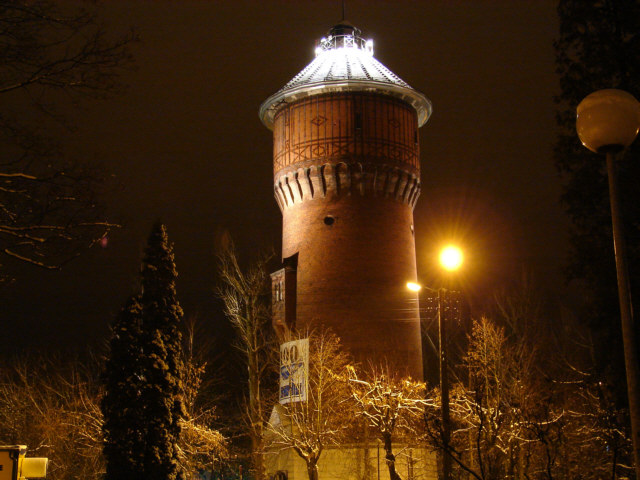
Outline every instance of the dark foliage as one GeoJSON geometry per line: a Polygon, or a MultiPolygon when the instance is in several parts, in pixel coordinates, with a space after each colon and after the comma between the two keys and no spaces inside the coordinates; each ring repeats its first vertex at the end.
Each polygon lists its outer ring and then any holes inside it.
{"type": "Polygon", "coordinates": [[[142,477],[144,471],[142,454],[145,438],[145,427],[142,421],[142,407],[140,400],[143,375],[141,363],[141,319],[142,311],[138,297],[133,296],[122,309],[112,327],[112,337],[110,341],[110,356],[106,362],[103,378],[105,393],[101,403],[103,418],[104,446],[103,450],[106,461],[106,480],[131,480],[142,477]]]}
{"type": "MultiPolygon", "coordinates": [[[[581,145],[575,132],[576,106],[586,96],[597,89],[614,88],[625,90],[640,98],[640,3],[636,0],[610,0],[602,1],[560,0],[558,7],[560,26],[559,36],[555,44],[557,71],[560,77],[560,94],[557,99],[557,120],[559,132],[554,154],[556,165],[564,180],[563,202],[573,224],[570,231],[571,257],[568,272],[569,280],[579,279],[585,282],[587,307],[583,316],[594,330],[596,342],[594,353],[595,363],[601,367],[601,374],[613,375],[612,381],[617,381],[616,372],[623,376],[621,339],[611,222],[606,172],[604,158],[589,151],[581,145]]],[[[619,159],[623,220],[629,252],[632,297],[640,298],[640,190],[637,186],[640,181],[640,142],[635,142],[619,159]]]]}
{"type": "Polygon", "coordinates": [[[104,453],[107,458],[107,480],[142,478],[150,480],[171,480],[185,478],[179,462],[179,445],[182,420],[186,418],[182,379],[185,371],[180,329],[182,311],[177,300],[175,286],[177,276],[172,248],[163,225],[156,222],[150,235],[141,268],[142,294],[129,302],[114,325],[110,357],[106,365],[105,379],[107,392],[103,404],[106,440],[104,453]]]}
{"type": "Polygon", "coordinates": [[[145,407],[143,416],[146,426],[146,446],[144,454],[145,473],[144,478],[148,480],[169,480],[183,478],[178,459],[178,442],[180,434],[180,419],[186,415],[182,395],[182,373],[184,369],[182,359],[181,334],[179,328],[182,317],[182,310],[177,301],[175,286],[177,275],[174,262],[173,247],[169,244],[165,227],[160,223],[155,223],[149,238],[141,270],[142,284],[141,304],[143,313],[142,318],[143,357],[142,362],[145,379],[141,393],[141,401],[145,407]]]}

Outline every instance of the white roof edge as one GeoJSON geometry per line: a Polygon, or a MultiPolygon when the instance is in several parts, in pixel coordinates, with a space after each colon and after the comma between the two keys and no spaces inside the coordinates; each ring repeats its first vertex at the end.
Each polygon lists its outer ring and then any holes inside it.
{"type": "Polygon", "coordinates": [[[390,83],[367,80],[358,80],[354,79],[348,80],[341,79],[330,81],[326,80],[311,84],[306,84],[286,90],[280,90],[266,99],[261,105],[259,112],[260,119],[267,128],[272,129],[275,116],[283,105],[307,97],[329,93],[353,91],[368,92],[377,92],[386,94],[404,101],[410,105],[416,110],[418,119],[418,127],[424,126],[432,112],[432,105],[430,100],[422,93],[412,88],[390,83]]]}

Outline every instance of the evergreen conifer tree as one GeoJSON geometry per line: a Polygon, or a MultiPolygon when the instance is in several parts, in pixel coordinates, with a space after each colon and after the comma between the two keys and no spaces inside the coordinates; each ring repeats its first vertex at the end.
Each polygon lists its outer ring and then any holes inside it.
{"type": "Polygon", "coordinates": [[[110,342],[110,355],[106,363],[102,379],[105,385],[105,394],[101,402],[103,417],[104,446],[103,450],[106,461],[106,480],[131,480],[143,478],[143,460],[142,455],[145,438],[144,426],[142,422],[142,406],[140,402],[142,376],[141,367],[141,308],[138,296],[132,296],[120,312],[112,326],[112,336],[110,342]]]}
{"type": "Polygon", "coordinates": [[[182,382],[184,371],[180,326],[182,319],[182,310],[177,300],[175,285],[177,276],[172,246],[169,242],[164,225],[158,222],[154,226],[150,235],[141,268],[141,295],[130,300],[114,324],[110,355],[105,370],[106,393],[102,406],[105,419],[105,444],[104,451],[107,461],[107,480],[181,480],[185,478],[178,459],[181,422],[186,416],[182,382]]]}
{"type": "MultiPolygon", "coordinates": [[[[583,98],[594,91],[607,88],[623,89],[640,99],[640,0],[608,0],[604,1],[558,0],[559,36],[554,44],[561,91],[557,99],[557,122],[560,129],[554,152],[556,165],[564,180],[563,201],[572,222],[570,233],[571,253],[569,268],[569,279],[582,279],[586,285],[587,308],[583,317],[595,331],[595,365],[618,385],[624,385],[624,381],[616,381],[615,375],[624,377],[615,267],[606,168],[604,158],[589,151],[581,145],[576,133],[576,107],[583,98]]],[[[627,239],[632,298],[640,299],[640,162],[640,142],[636,141],[618,160],[619,176],[624,225],[627,239]]],[[[636,336],[639,329],[636,322],[636,336]]]]}
{"type": "Polygon", "coordinates": [[[144,406],[143,416],[146,428],[146,442],[144,454],[144,480],[171,480],[185,478],[179,467],[178,454],[178,443],[180,435],[180,421],[186,414],[183,401],[182,377],[183,373],[181,334],[179,328],[182,317],[182,310],[177,300],[175,285],[177,274],[174,262],[173,248],[168,239],[165,226],[158,222],[154,226],[150,235],[141,268],[142,288],[141,302],[142,310],[142,332],[143,348],[142,365],[145,377],[141,393],[141,401],[144,406]]]}

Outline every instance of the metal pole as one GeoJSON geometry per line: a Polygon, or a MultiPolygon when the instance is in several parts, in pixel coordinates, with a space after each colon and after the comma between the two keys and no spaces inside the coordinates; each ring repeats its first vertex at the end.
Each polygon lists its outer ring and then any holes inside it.
{"type": "Polygon", "coordinates": [[[628,273],[626,246],[620,208],[618,188],[617,171],[615,161],[615,156],[613,152],[606,152],[606,159],[608,176],[614,245],[623,340],[626,371],[627,387],[633,446],[636,478],[640,479],[640,373],[638,363],[638,355],[636,342],[628,273]]]}
{"type": "Polygon", "coordinates": [[[442,431],[444,452],[442,461],[443,471],[443,480],[450,480],[451,474],[451,460],[449,448],[450,436],[449,390],[447,364],[447,334],[446,336],[447,319],[445,307],[445,298],[447,291],[443,288],[438,289],[438,316],[439,338],[439,361],[440,377],[441,399],[442,427],[442,431]]]}
{"type": "Polygon", "coordinates": [[[378,441],[377,450],[377,476],[378,480],[380,480],[380,444],[378,441]]]}

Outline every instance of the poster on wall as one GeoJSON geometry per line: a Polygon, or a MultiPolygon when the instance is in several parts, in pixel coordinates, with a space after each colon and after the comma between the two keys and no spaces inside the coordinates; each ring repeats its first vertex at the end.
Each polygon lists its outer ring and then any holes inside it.
{"type": "Polygon", "coordinates": [[[306,339],[295,340],[283,343],[280,347],[280,379],[279,400],[281,404],[301,401],[303,402],[307,400],[307,392],[309,361],[309,341],[307,337],[306,339]]]}

